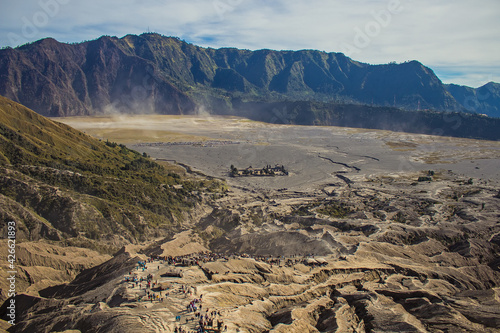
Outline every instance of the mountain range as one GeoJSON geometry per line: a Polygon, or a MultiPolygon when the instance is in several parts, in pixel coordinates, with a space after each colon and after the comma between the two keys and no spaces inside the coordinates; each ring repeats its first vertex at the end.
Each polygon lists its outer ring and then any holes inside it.
{"type": "Polygon", "coordinates": [[[91,115],[116,112],[133,113],[185,114],[203,110],[217,114],[238,114],[233,104],[236,101],[251,102],[310,101],[335,105],[342,104],[394,107],[410,110],[462,111],[485,114],[492,117],[500,117],[500,84],[490,83],[477,89],[460,86],[443,84],[431,69],[416,61],[411,61],[399,64],[371,65],[352,60],[341,53],[328,53],[314,50],[286,51],[261,50],[253,51],[230,48],[215,49],[198,47],[174,37],[166,37],[152,32],[140,35],[128,35],[122,38],[104,36],[96,40],[72,44],[65,44],[49,38],[15,48],[0,49],[0,94],[24,105],[45,116],[91,115]]]}

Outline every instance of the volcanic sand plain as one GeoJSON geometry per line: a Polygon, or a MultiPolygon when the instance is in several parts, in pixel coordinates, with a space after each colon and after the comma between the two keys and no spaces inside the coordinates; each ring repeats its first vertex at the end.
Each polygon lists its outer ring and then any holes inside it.
{"type": "Polygon", "coordinates": [[[205,174],[227,180],[230,184],[260,189],[311,189],[338,180],[339,173],[349,176],[364,176],[433,170],[450,170],[459,175],[480,179],[500,179],[500,142],[404,133],[376,130],[334,127],[285,125],[256,122],[244,118],[217,116],[192,116],[142,115],[137,116],[81,117],[59,118],[54,119],[99,138],[125,144],[131,148],[146,153],[152,157],[182,163],[205,174]],[[257,168],[277,164],[283,165],[290,173],[288,177],[229,177],[230,165],[240,168],[252,167],[257,168]]]}

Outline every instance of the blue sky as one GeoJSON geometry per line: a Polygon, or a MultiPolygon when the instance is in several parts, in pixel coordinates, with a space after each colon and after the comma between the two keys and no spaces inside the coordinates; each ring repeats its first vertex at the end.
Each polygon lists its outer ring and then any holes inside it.
{"type": "Polygon", "coordinates": [[[430,67],[446,83],[454,83],[478,87],[490,81],[500,82],[500,0],[286,0],[176,0],[85,0],[22,0],[18,1],[0,0],[0,46],[15,46],[47,37],[52,37],[63,42],[78,42],[97,38],[103,35],[121,36],[152,31],[169,36],[176,36],[195,44],[207,47],[236,47],[254,50],[264,48],[284,50],[316,49],[328,52],[342,52],[356,60],[373,64],[417,60],[430,67]]]}

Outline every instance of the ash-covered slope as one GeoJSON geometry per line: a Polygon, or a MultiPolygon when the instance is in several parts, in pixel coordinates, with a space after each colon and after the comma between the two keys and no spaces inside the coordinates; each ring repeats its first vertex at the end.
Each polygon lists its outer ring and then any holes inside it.
{"type": "Polygon", "coordinates": [[[293,100],[308,100],[337,103],[351,102],[374,105],[403,107],[411,110],[426,109],[456,111],[465,110],[448,92],[433,71],[416,61],[401,64],[371,65],[355,61],[340,53],[327,53],[313,50],[291,51],[221,49],[201,48],[178,39],[151,33],[138,36],[130,35],[120,38],[104,36],[96,40],[75,44],[64,44],[49,38],[13,49],[9,48],[0,51],[0,93],[46,116],[85,115],[114,111],[133,113],[150,112],[173,114],[193,112],[196,106],[202,105],[217,113],[224,109],[231,110],[233,97],[264,101],[293,100]]]}

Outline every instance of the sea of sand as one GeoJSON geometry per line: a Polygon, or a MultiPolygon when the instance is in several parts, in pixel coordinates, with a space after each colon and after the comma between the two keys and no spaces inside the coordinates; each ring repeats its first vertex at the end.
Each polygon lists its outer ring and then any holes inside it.
{"type": "Polygon", "coordinates": [[[244,118],[215,116],[188,116],[144,115],[138,116],[77,117],[55,119],[94,136],[124,144],[140,152],[145,152],[154,158],[168,160],[187,165],[193,169],[214,177],[226,179],[230,184],[259,189],[313,189],[337,180],[339,172],[349,178],[354,177],[431,170],[450,170],[459,175],[479,179],[500,179],[500,142],[393,132],[377,130],[315,126],[301,126],[270,124],[252,121],[244,118]],[[233,178],[229,176],[230,165],[240,168],[254,167],[258,168],[277,164],[284,165],[289,172],[289,177],[245,177],[233,178]]]}

